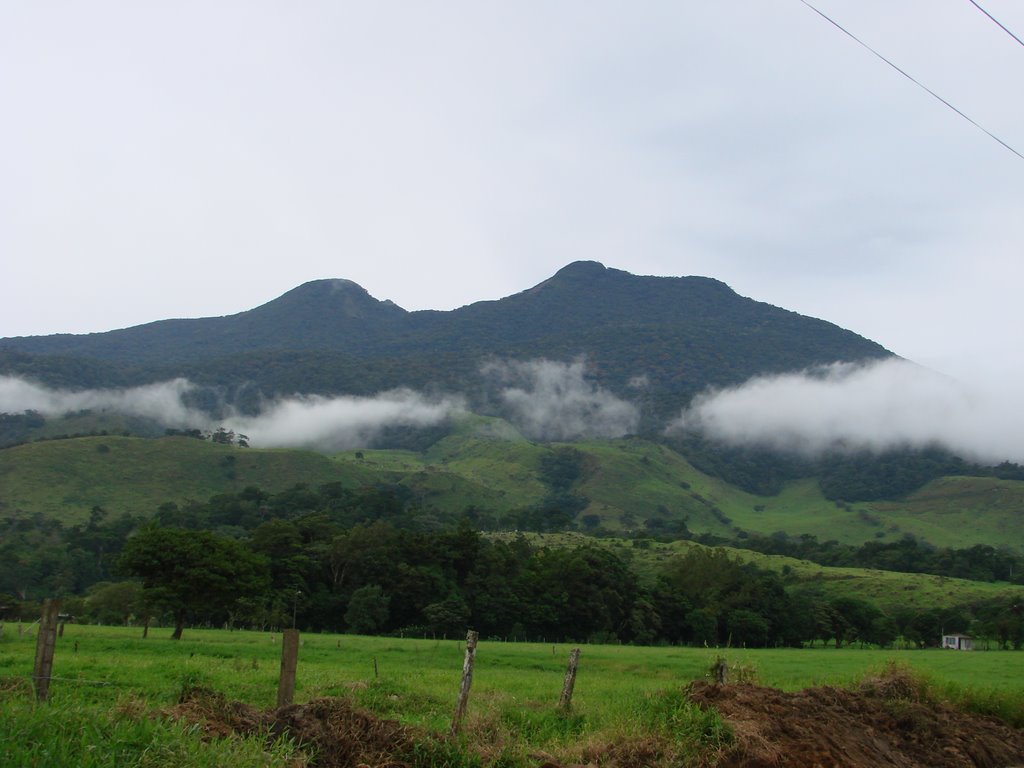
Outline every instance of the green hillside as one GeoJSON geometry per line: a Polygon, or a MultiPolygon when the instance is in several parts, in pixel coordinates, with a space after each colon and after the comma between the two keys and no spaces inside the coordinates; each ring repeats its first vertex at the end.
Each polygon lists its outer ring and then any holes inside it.
{"type": "MultiPolygon", "coordinates": [[[[872,569],[827,567],[806,561],[782,556],[762,554],[740,549],[723,548],[732,558],[781,574],[787,586],[832,599],[852,597],[870,602],[886,612],[894,613],[902,609],[919,610],[959,606],[1005,598],[1016,600],[1024,599],[1024,587],[1001,583],[988,583],[916,573],[902,573],[872,569]]],[[[647,541],[639,542],[612,538],[595,541],[632,564],[634,568],[649,584],[671,558],[703,545],[688,540],[666,543],[647,541]]],[[[533,545],[554,548],[567,548],[592,545],[596,539],[577,533],[524,534],[533,545]]],[[[491,537],[509,542],[519,534],[499,533],[491,537]]]]}
{"type": "Polygon", "coordinates": [[[678,454],[665,447],[645,440],[628,440],[582,443],[576,447],[591,459],[586,477],[579,488],[592,502],[583,514],[597,514],[608,528],[621,531],[647,530],[654,533],[681,522],[691,531],[727,536],[732,533],[725,509],[758,503],[758,498],[701,473],[678,454]]]}
{"type": "Polygon", "coordinates": [[[646,529],[656,534],[663,526],[644,521],[684,522],[691,532],[733,537],[742,532],[767,536],[780,531],[794,537],[805,534],[849,544],[878,540],[894,542],[909,534],[937,546],[966,547],[981,543],[1024,550],[1024,482],[976,477],[954,477],[937,479],[903,500],[850,503],[827,500],[813,478],[788,483],[778,495],[768,496],[753,495],[700,472],[667,447],[641,440],[580,443],[576,447],[594,460],[580,490],[592,500],[584,514],[598,514],[609,529],[626,531],[646,529]]]}
{"type": "Polygon", "coordinates": [[[334,481],[352,487],[367,484],[399,485],[425,511],[446,518],[473,507],[482,528],[500,528],[505,513],[547,504],[554,492],[543,472],[544,461],[567,451],[581,467],[569,490],[582,504],[575,523],[582,530],[630,533],[679,533],[682,524],[692,533],[732,538],[783,532],[794,538],[804,534],[848,544],[897,541],[909,534],[937,546],[966,547],[981,543],[1024,551],[1024,482],[968,477],[941,478],[902,500],[850,504],[826,500],[814,479],[793,482],[773,497],[750,494],[703,474],[667,447],[640,439],[584,442],[572,445],[545,445],[529,442],[500,420],[472,418],[426,451],[351,451],[329,457],[309,451],[245,449],[182,437],[151,439],[107,436],[37,442],[0,450],[0,516],[19,511],[44,514],[69,522],[82,521],[94,505],[112,512],[149,513],[166,501],[202,500],[253,485],[274,493],[299,483],[315,486],[334,481]]]}
{"type": "Polygon", "coordinates": [[[157,439],[105,436],[29,443],[0,451],[0,514],[7,516],[18,510],[29,513],[41,513],[70,523],[84,520],[93,506],[100,506],[112,513],[129,512],[146,514],[154,511],[159,504],[170,501],[205,500],[214,494],[240,490],[249,485],[280,491],[297,483],[320,484],[335,481],[360,483],[377,474],[352,462],[339,463],[312,452],[289,450],[247,450],[184,437],[166,437],[157,439]]]}

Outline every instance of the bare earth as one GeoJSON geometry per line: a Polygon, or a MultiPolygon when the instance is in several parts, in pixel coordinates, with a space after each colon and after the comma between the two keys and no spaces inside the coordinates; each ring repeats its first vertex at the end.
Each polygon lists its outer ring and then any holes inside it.
{"type": "Polygon", "coordinates": [[[795,694],[751,685],[716,685],[699,682],[692,687],[691,699],[702,706],[714,706],[735,732],[737,745],[718,763],[725,768],[877,768],[882,765],[903,768],[1005,768],[1024,765],[1024,731],[1010,727],[994,719],[962,713],[921,699],[909,682],[897,677],[868,682],[857,691],[827,687],[806,689],[795,694]]]}
{"type": "MultiPolygon", "coordinates": [[[[706,756],[701,765],[729,768],[1024,768],[1024,732],[991,718],[959,712],[932,701],[912,679],[897,673],[864,682],[857,691],[822,686],[793,693],[748,684],[722,685],[696,681],[689,689],[690,699],[699,706],[716,708],[735,734],[734,744],[724,753],[706,756]]],[[[165,715],[202,723],[209,737],[226,737],[233,733],[286,734],[302,744],[312,757],[306,765],[328,768],[399,768],[425,744],[415,732],[393,721],[380,719],[354,707],[347,699],[327,698],[264,712],[199,688],[165,715]]],[[[632,744],[612,744],[585,752],[584,763],[571,768],[642,768],[663,763],[664,747],[648,739],[632,744]]],[[[547,768],[562,768],[550,755],[537,755],[537,764],[547,768]]]]}

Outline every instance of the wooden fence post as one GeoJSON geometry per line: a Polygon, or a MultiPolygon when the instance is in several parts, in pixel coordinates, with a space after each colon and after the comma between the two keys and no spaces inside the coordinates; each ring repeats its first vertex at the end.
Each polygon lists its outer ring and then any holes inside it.
{"type": "Polygon", "coordinates": [[[471,630],[467,632],[462,678],[457,703],[450,731],[452,736],[457,735],[467,708],[469,693],[472,681],[473,669],[478,636],[477,632],[471,630]]]}
{"type": "Polygon", "coordinates": [[[283,633],[281,664],[277,701],[277,707],[287,706],[292,703],[295,687],[298,651],[299,647],[299,631],[295,629],[285,629],[283,633]]]}
{"type": "Polygon", "coordinates": [[[728,680],[728,665],[726,661],[723,657],[717,657],[716,660],[711,667],[711,673],[715,683],[721,685],[727,684],[728,680]]]}
{"type": "Polygon", "coordinates": [[[37,645],[33,677],[37,701],[43,701],[47,699],[57,635],[57,626],[60,601],[48,599],[44,602],[37,639],[37,645]]]}
{"type": "Polygon", "coordinates": [[[564,681],[559,703],[559,708],[563,710],[568,711],[571,707],[571,703],[579,659],[581,651],[579,648],[575,648],[570,651],[569,661],[564,681]]]}

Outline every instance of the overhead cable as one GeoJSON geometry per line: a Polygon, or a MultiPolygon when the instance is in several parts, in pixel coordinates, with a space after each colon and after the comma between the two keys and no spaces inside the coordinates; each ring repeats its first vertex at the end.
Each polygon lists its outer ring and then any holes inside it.
{"type": "Polygon", "coordinates": [[[1015,40],[1020,45],[1024,46],[1024,42],[1015,34],[993,16],[985,9],[974,0],[967,0],[975,7],[1015,40]]]}
{"type": "Polygon", "coordinates": [[[803,4],[887,64],[892,68],[964,119],[973,125],[1019,158],[1024,160],[1024,155],[1013,147],[985,128],[951,103],[929,88],[884,56],[806,0],[798,0],[803,4]]]}

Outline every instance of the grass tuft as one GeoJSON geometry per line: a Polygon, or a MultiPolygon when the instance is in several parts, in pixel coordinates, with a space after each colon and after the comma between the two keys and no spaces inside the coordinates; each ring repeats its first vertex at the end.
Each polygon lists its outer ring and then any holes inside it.
{"type": "Polygon", "coordinates": [[[862,692],[881,698],[894,707],[905,707],[909,704],[940,704],[962,711],[996,718],[1015,728],[1024,728],[1024,691],[1017,688],[1001,689],[974,687],[951,681],[938,681],[930,675],[900,663],[889,660],[879,672],[868,673],[860,682],[859,687],[862,692]]]}

